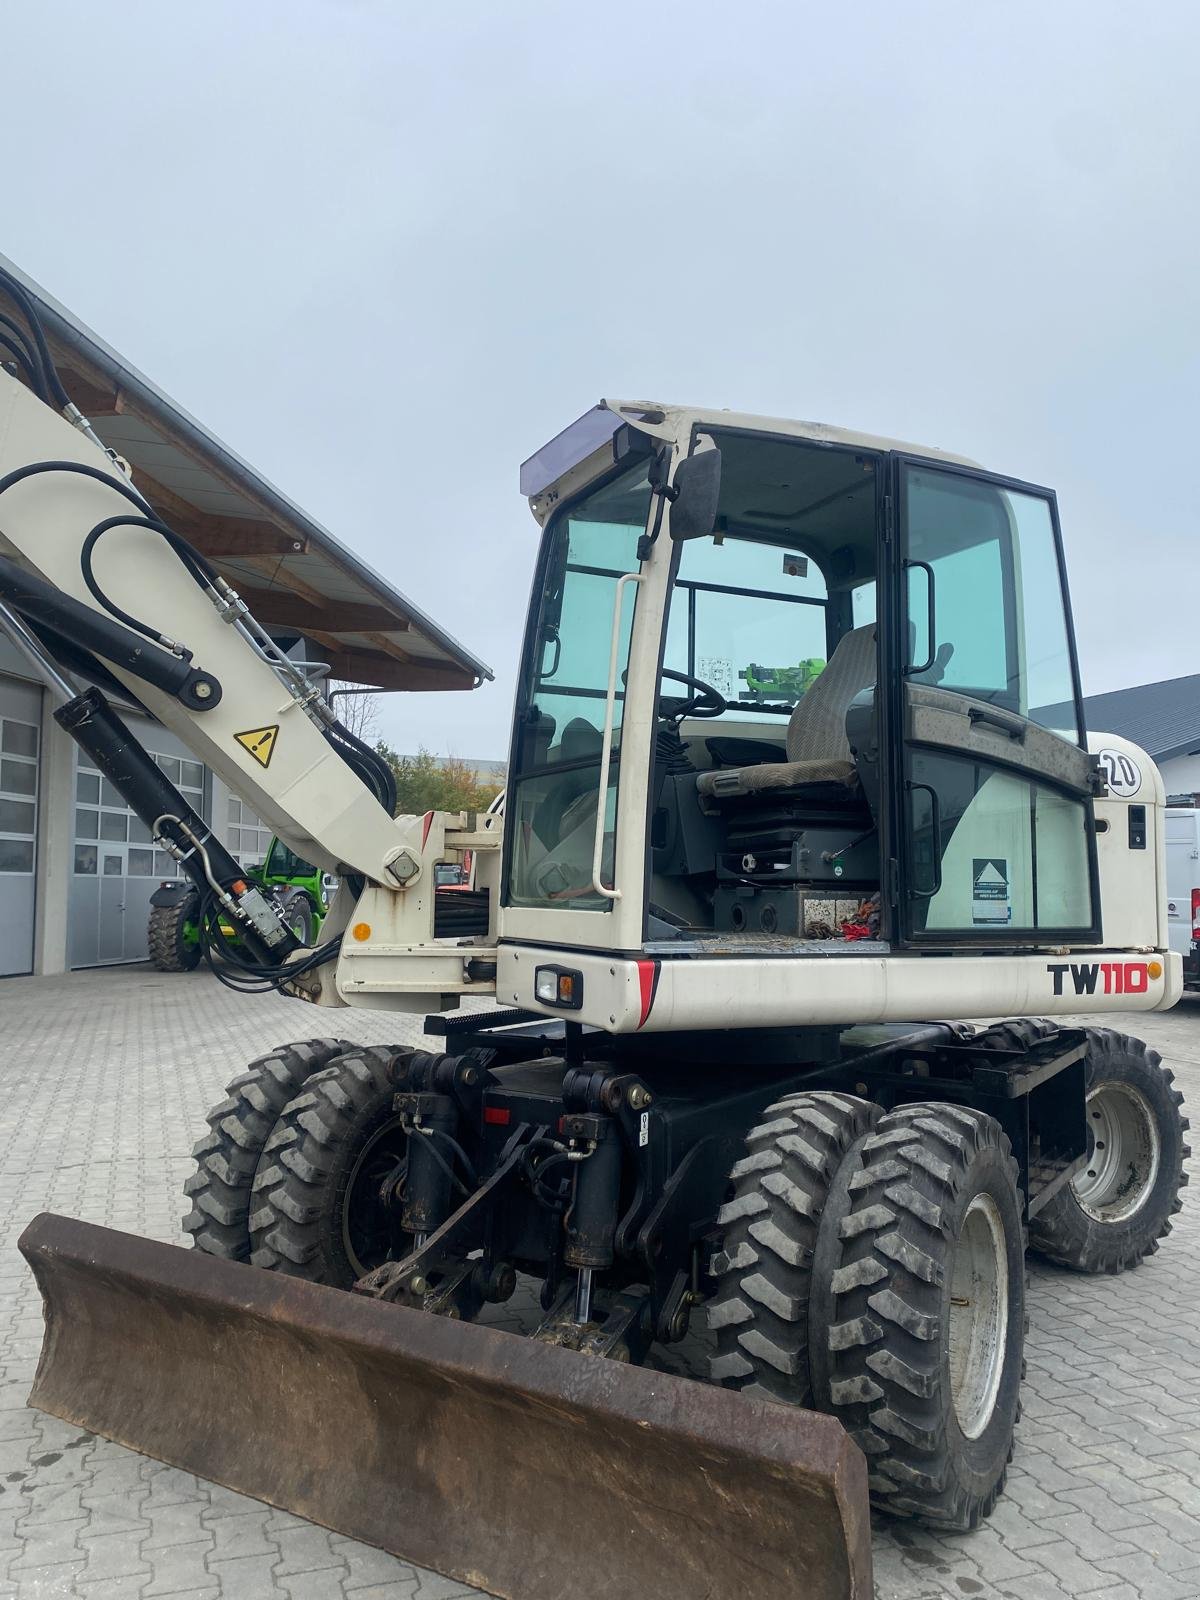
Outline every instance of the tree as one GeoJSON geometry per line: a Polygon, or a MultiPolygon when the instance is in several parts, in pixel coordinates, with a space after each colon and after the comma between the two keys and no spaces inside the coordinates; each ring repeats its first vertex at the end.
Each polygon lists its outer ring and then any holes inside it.
{"type": "Polygon", "coordinates": [[[332,707],[340,722],[353,734],[362,740],[369,741],[377,728],[379,705],[379,697],[376,692],[345,683],[337,682],[332,685],[332,707]]]}
{"type": "Polygon", "coordinates": [[[427,811],[484,811],[505,785],[503,774],[480,774],[457,756],[439,757],[422,747],[415,756],[401,755],[381,740],[375,747],[387,762],[395,775],[397,794],[396,815],[420,815],[427,811]]]}

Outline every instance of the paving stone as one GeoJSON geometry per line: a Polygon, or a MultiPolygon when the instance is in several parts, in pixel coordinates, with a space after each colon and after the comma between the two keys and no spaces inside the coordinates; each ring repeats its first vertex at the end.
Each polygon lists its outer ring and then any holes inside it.
{"type": "Polygon", "coordinates": [[[204,1540],[147,1551],[147,1558],[152,1568],[152,1574],[144,1589],[146,1600],[154,1596],[170,1594],[188,1595],[188,1600],[203,1593],[218,1594],[219,1584],[217,1575],[210,1573],[205,1560],[212,1550],[212,1539],[204,1540]]]}
{"type": "Polygon", "coordinates": [[[82,1560],[70,1563],[41,1565],[32,1571],[18,1574],[14,1570],[13,1575],[18,1579],[13,1592],[25,1600],[74,1600],[78,1597],[77,1578],[83,1564],[82,1560]]]}
{"type": "Polygon", "coordinates": [[[262,1556],[247,1556],[225,1560],[220,1560],[210,1557],[207,1563],[209,1573],[217,1579],[223,1600],[278,1600],[286,1593],[275,1585],[272,1572],[272,1555],[262,1556]]]}
{"type": "Polygon", "coordinates": [[[1075,1600],[1071,1591],[1062,1586],[1050,1573],[1042,1570],[1023,1577],[1015,1583],[1000,1584],[1001,1592],[1007,1600],[1075,1600]]]}
{"type": "Polygon", "coordinates": [[[26,1511],[18,1523],[18,1531],[24,1535],[50,1523],[72,1520],[87,1521],[90,1514],[80,1502],[84,1484],[79,1482],[23,1485],[24,1492],[21,1497],[26,1511]]]}
{"type": "Polygon", "coordinates": [[[202,1499],[206,1507],[211,1504],[208,1484],[202,1486],[194,1475],[172,1467],[149,1463],[149,1470],[144,1473],[144,1481],[148,1484],[150,1492],[141,1507],[143,1515],[149,1515],[152,1510],[202,1499]]]}
{"type": "MultiPolygon", "coordinates": [[[[1200,1520],[1197,1516],[1194,1508],[1200,1504],[1200,1478],[1192,1487],[1192,1492],[1182,1501],[1166,1498],[1156,1501],[1142,1503],[1142,1507],[1152,1522],[1162,1528],[1178,1543],[1190,1549],[1200,1550],[1200,1520]],[[1185,1503],[1193,1508],[1190,1512],[1184,1509],[1185,1503]]],[[[1150,1528],[1148,1523],[1144,1531],[1149,1538],[1150,1528]]]]}
{"type": "Polygon", "coordinates": [[[270,1556],[277,1562],[279,1558],[279,1544],[267,1536],[265,1530],[268,1514],[265,1508],[259,1506],[248,1514],[239,1511],[232,1514],[210,1514],[204,1518],[204,1527],[215,1537],[214,1558],[220,1560],[259,1556],[270,1556]]]}
{"type": "Polygon", "coordinates": [[[277,1582],[281,1590],[287,1594],[290,1600],[344,1600],[342,1581],[345,1571],[343,1567],[330,1567],[312,1571],[277,1576],[277,1582]]]}
{"type": "Polygon", "coordinates": [[[974,1567],[972,1576],[985,1577],[993,1583],[1018,1579],[1037,1572],[1027,1552],[1018,1553],[1007,1545],[989,1518],[981,1527],[962,1539],[962,1545],[974,1567]]]}
{"type": "Polygon", "coordinates": [[[90,1517],[89,1529],[104,1533],[133,1533],[144,1535],[149,1532],[150,1523],[142,1513],[145,1497],[144,1487],[140,1486],[124,1495],[111,1492],[100,1495],[91,1494],[85,1485],[80,1494],[81,1504],[90,1517]]]}
{"type": "Polygon", "coordinates": [[[78,1534],[87,1523],[78,1519],[40,1526],[22,1538],[21,1553],[10,1567],[10,1576],[26,1570],[60,1565],[70,1562],[77,1562],[82,1565],[85,1554],[78,1541],[78,1534]]]}
{"type": "Polygon", "coordinates": [[[1200,1592],[1200,1582],[1194,1565],[1190,1573],[1169,1573],[1147,1553],[1140,1552],[1135,1556],[1118,1557],[1102,1564],[1105,1571],[1128,1582],[1143,1600],[1196,1600],[1200,1592]]]}
{"type": "Polygon", "coordinates": [[[80,1574],[76,1581],[79,1600],[140,1600],[146,1581],[145,1573],[138,1575],[130,1575],[110,1577],[93,1582],[86,1581],[86,1574],[80,1574]]]}
{"type": "Polygon", "coordinates": [[[1135,1552],[1137,1546],[1129,1542],[1130,1534],[1123,1534],[1118,1538],[1108,1532],[1103,1522],[1099,1522],[1082,1510],[1063,1516],[1057,1516],[1045,1520],[1043,1526],[1063,1540],[1069,1541],[1078,1551],[1085,1552],[1089,1561],[1096,1561],[1135,1552]]]}
{"type": "Polygon", "coordinates": [[[123,1577],[138,1573],[148,1577],[150,1569],[140,1553],[143,1534],[127,1532],[89,1535],[85,1529],[79,1539],[79,1544],[86,1556],[86,1565],[81,1575],[81,1581],[123,1577]]]}
{"type": "Polygon", "coordinates": [[[416,1580],[414,1569],[388,1553],[351,1541],[334,1540],[333,1544],[349,1569],[342,1585],[348,1595],[357,1589],[390,1585],[405,1580],[415,1589],[416,1580]]]}
{"type": "Polygon", "coordinates": [[[1194,1548],[1189,1549],[1172,1538],[1161,1525],[1153,1524],[1128,1530],[1125,1537],[1152,1558],[1156,1566],[1176,1575],[1191,1574],[1200,1593],[1200,1560],[1194,1548]]]}
{"type": "Polygon", "coordinates": [[[282,1530],[274,1537],[281,1557],[273,1569],[277,1581],[288,1575],[324,1568],[345,1569],[346,1563],[341,1553],[335,1550],[332,1543],[336,1536],[325,1529],[311,1524],[300,1523],[296,1526],[282,1530]]]}
{"type": "Polygon", "coordinates": [[[1094,1561],[1085,1558],[1078,1546],[1066,1540],[1055,1540],[1050,1543],[1031,1547],[1027,1552],[1030,1562],[1045,1569],[1069,1594],[1080,1595],[1113,1586],[1113,1575],[1099,1568],[1094,1561]]]}
{"type": "Polygon", "coordinates": [[[150,1508],[150,1502],[143,1502],[149,1529],[142,1546],[144,1552],[174,1545],[205,1540],[211,1545],[213,1541],[210,1531],[202,1522],[202,1515],[210,1509],[207,1500],[192,1500],[150,1508]]]}
{"type": "Polygon", "coordinates": [[[1093,1523],[1103,1527],[1117,1537],[1127,1528],[1145,1524],[1149,1519],[1149,1512],[1145,1509],[1148,1502],[1144,1500],[1135,1506],[1121,1504],[1120,1500],[1103,1488],[1091,1484],[1061,1492],[1057,1498],[1062,1502],[1074,1505],[1088,1514],[1093,1523]]]}
{"type": "Polygon", "coordinates": [[[472,1600],[478,1592],[453,1580],[445,1578],[435,1573],[420,1572],[418,1589],[414,1600],[472,1600]]]}

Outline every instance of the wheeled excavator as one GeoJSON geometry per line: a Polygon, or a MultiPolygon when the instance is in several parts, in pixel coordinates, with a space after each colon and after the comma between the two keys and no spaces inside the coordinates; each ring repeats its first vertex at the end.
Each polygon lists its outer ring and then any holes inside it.
{"type": "Polygon", "coordinates": [[[1056,496],[945,453],[830,427],[670,405],[605,401],[526,461],[520,481],[540,531],[502,811],[394,817],[387,768],[332,716],[318,685],[277,648],[230,583],[158,514],[61,390],[32,304],[9,282],[15,360],[0,375],[0,615],[60,701],[55,715],[194,884],[205,956],[221,981],[320,1006],[322,1037],[278,1047],[235,1076],[195,1150],[184,1249],[47,1214],[20,1240],[43,1296],[47,1332],[31,1403],[108,1437],[507,1597],[675,1597],[738,1589],[764,1599],[870,1595],[869,1507],[959,1531],[979,1524],[1001,1493],[1014,1442],[1025,1335],[1025,1249],[1086,1273],[1130,1269],[1156,1250],[1179,1203],[1186,1122],[1168,1070],[1138,1040],[1071,1015],[1167,1008],[1182,988],[1165,921],[1162,782],[1144,751],[1085,729],[1056,496]],[[306,947],[140,746],[111,704],[117,689],[178,734],[296,853],[340,881],[318,944],[306,947]],[[487,931],[439,937],[433,923],[439,865],[467,850],[487,899],[487,931]],[[426,1013],[425,1047],[359,1048],[336,1038],[340,1007],[426,1013]],[[710,1383],[663,1371],[660,1354],[706,1322],[710,1383]],[[487,1324],[519,1284],[535,1311],[525,1336],[487,1324]],[[745,662],[783,663],[749,681],[745,662]]]}

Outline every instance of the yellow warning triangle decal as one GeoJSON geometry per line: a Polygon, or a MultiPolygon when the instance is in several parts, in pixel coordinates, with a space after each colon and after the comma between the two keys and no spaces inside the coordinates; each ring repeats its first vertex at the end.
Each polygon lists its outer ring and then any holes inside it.
{"type": "Polygon", "coordinates": [[[264,768],[269,766],[279,731],[279,725],[273,725],[234,734],[236,741],[264,768]]]}

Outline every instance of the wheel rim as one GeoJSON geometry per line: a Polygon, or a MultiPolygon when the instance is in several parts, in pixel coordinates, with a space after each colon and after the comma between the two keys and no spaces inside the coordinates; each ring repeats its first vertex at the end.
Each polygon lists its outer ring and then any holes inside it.
{"type": "Polygon", "coordinates": [[[994,1413],[1006,1351],[1009,1292],[1007,1254],[1003,1223],[999,1210],[990,1194],[976,1194],[967,1209],[953,1259],[949,1321],[949,1363],[952,1400],[959,1425],[966,1438],[978,1438],[994,1413]]]}
{"type": "Polygon", "coordinates": [[[392,1238],[388,1215],[380,1200],[380,1187],[406,1156],[407,1136],[398,1117],[385,1122],[365,1143],[351,1171],[344,1194],[341,1231],[344,1249],[357,1278],[389,1259],[392,1238]]]}
{"type": "Polygon", "coordinates": [[[311,918],[307,902],[301,895],[280,903],[280,912],[286,926],[305,945],[308,941],[311,918]]]}
{"type": "Polygon", "coordinates": [[[1086,1166],[1070,1181],[1077,1203],[1091,1219],[1108,1223],[1126,1220],[1145,1204],[1155,1184],[1160,1164],[1160,1144],[1154,1116],[1147,1100],[1137,1089],[1125,1084],[1105,1084],[1094,1090],[1087,1100],[1088,1156],[1086,1166]]]}

